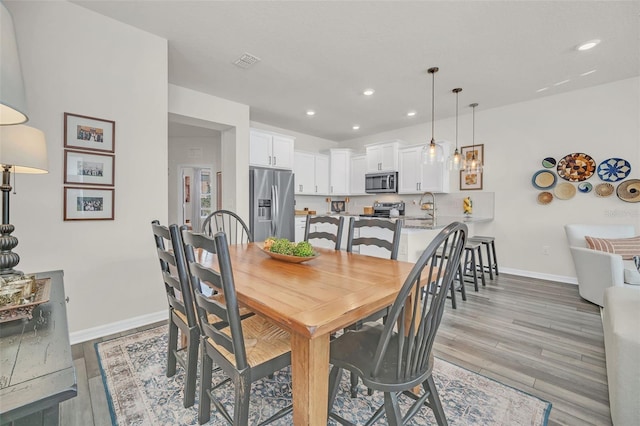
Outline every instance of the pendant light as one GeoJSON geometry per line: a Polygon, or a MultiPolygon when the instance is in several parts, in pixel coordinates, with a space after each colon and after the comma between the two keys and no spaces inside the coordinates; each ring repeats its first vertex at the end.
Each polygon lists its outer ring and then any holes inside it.
{"type": "Polygon", "coordinates": [[[460,170],[462,166],[463,160],[462,162],[462,157],[459,151],[458,146],[458,95],[462,90],[462,88],[456,88],[451,91],[456,94],[456,104],[455,127],[455,150],[453,155],[449,161],[449,170],[460,170]]]}
{"type": "Polygon", "coordinates": [[[428,69],[428,73],[432,75],[432,112],[432,134],[430,143],[424,147],[422,151],[423,163],[430,164],[440,163],[444,162],[444,156],[442,147],[435,143],[434,133],[435,115],[435,73],[439,71],[439,67],[433,67],[428,69]]]}
{"type": "Polygon", "coordinates": [[[478,105],[478,103],[473,103],[468,106],[472,107],[472,144],[471,159],[466,161],[465,170],[468,173],[481,173],[483,170],[483,166],[481,161],[477,158],[475,148],[475,109],[478,105]]]}

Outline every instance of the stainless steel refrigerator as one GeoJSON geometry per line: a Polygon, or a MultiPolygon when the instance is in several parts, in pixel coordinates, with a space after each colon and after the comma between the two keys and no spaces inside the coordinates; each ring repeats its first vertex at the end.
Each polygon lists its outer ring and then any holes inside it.
{"type": "Polygon", "coordinates": [[[292,171],[257,168],[250,168],[250,228],[255,241],[263,241],[270,236],[289,239],[294,242],[294,175],[292,171]]]}

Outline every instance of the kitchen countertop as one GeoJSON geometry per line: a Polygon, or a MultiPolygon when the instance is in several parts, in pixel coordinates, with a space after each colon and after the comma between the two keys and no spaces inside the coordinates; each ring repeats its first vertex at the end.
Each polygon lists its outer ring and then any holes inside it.
{"type": "Polygon", "coordinates": [[[423,216],[405,216],[404,218],[405,222],[401,231],[408,233],[415,232],[419,232],[423,230],[432,230],[441,229],[453,222],[459,222],[472,224],[475,223],[481,223],[493,221],[493,218],[489,217],[478,217],[470,216],[472,217],[454,216],[438,216],[435,225],[431,223],[431,220],[423,216]]]}

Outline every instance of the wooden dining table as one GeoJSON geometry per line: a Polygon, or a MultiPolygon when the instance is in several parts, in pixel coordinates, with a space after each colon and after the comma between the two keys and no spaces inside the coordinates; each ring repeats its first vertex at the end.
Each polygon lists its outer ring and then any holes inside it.
{"type": "MultiPolygon", "coordinates": [[[[327,425],[327,415],[330,335],[392,304],[414,264],[410,263],[326,249],[316,249],[317,257],[304,263],[294,264],[271,258],[262,249],[262,243],[250,243],[241,245],[230,245],[229,250],[238,300],[254,312],[269,319],[290,333],[292,354],[293,418],[294,425],[327,425]]],[[[206,265],[217,269],[216,256],[202,257],[198,260],[206,265]]]]}

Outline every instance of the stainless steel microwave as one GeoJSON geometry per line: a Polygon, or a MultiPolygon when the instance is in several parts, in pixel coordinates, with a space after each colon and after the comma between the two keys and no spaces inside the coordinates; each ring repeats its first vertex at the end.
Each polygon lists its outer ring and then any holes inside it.
{"type": "Polygon", "coordinates": [[[397,182],[398,172],[385,172],[383,173],[370,173],[365,175],[365,193],[398,193],[397,182]]]}

